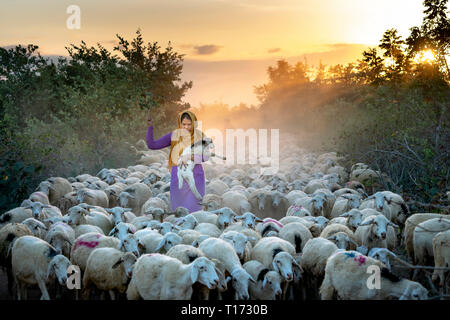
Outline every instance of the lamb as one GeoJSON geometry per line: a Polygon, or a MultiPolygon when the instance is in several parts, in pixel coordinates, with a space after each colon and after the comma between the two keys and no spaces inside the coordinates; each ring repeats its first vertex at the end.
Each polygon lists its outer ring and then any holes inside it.
{"type": "Polygon", "coordinates": [[[414,249],[415,264],[424,265],[432,265],[434,261],[433,250],[433,237],[439,233],[443,231],[450,230],[450,221],[440,217],[428,220],[418,224],[414,231],[413,239],[414,249]]]}
{"type": "Polygon", "coordinates": [[[132,184],[126,188],[120,193],[119,198],[120,206],[126,208],[131,208],[131,211],[137,215],[142,215],[142,208],[145,203],[149,198],[153,196],[152,190],[148,186],[143,183],[138,182],[132,184]]]}
{"type": "Polygon", "coordinates": [[[115,297],[114,290],[116,290],[120,293],[124,293],[127,288],[128,280],[131,279],[133,267],[137,259],[135,255],[129,252],[124,253],[114,248],[99,248],[92,251],[87,261],[85,271],[83,277],[83,299],[89,299],[90,295],[91,286],[94,285],[100,290],[109,291],[112,301],[115,297]]]}
{"type": "MultiPolygon", "coordinates": [[[[433,252],[435,267],[439,267],[441,268],[446,267],[450,267],[450,230],[437,233],[433,238],[433,252]]],[[[439,270],[435,269],[433,273],[432,280],[435,281],[439,278],[439,286],[443,289],[445,278],[445,270],[439,270]]]]}
{"type": "Polygon", "coordinates": [[[84,224],[88,224],[92,225],[97,226],[102,229],[104,234],[108,234],[112,230],[113,226],[109,216],[101,212],[93,211],[95,212],[90,212],[79,205],[69,208],[69,211],[67,223],[71,226],[76,226],[84,224]]]}
{"type": "Polygon", "coordinates": [[[285,225],[279,232],[278,237],[290,242],[295,248],[295,253],[301,253],[305,245],[309,240],[313,238],[311,233],[308,228],[301,223],[297,222],[293,222],[285,225]]]}
{"type": "Polygon", "coordinates": [[[421,284],[405,279],[400,279],[390,273],[383,265],[380,261],[363,255],[355,251],[337,251],[327,261],[325,269],[325,276],[320,289],[320,293],[322,300],[331,300],[336,295],[339,299],[350,300],[383,300],[392,297],[401,297],[407,289],[412,291],[410,297],[416,299],[428,299],[428,292],[421,284]],[[367,285],[368,278],[372,275],[366,272],[371,265],[378,267],[381,271],[380,284],[379,289],[370,289],[367,285]]]}
{"type": "Polygon", "coordinates": [[[241,216],[237,216],[236,215],[235,220],[240,220],[242,221],[241,225],[246,228],[253,229],[255,229],[256,223],[257,222],[263,222],[263,220],[253,214],[254,213],[248,212],[244,212],[241,216]]]}
{"type": "Polygon", "coordinates": [[[70,183],[67,179],[60,177],[51,177],[45,181],[41,182],[38,186],[35,191],[40,191],[46,194],[49,198],[50,204],[56,206],[60,198],[61,198],[66,194],[73,191],[73,189],[70,183]]]}
{"type": "MultiPolygon", "coordinates": [[[[193,193],[200,202],[202,198],[196,187],[193,172],[194,167],[196,163],[193,159],[189,159],[186,164],[179,164],[177,173],[178,175],[178,188],[181,189],[185,180],[186,182],[193,193]]],[[[201,160],[207,160],[211,156],[215,154],[210,152],[214,147],[212,139],[205,136],[201,141],[197,141],[190,146],[184,149],[182,154],[181,154],[180,158],[192,154],[192,157],[200,156],[204,159],[201,160]]]]}
{"type": "Polygon", "coordinates": [[[300,267],[293,257],[295,256],[295,247],[288,241],[275,237],[266,237],[259,240],[251,252],[251,259],[260,261],[265,267],[278,272],[288,282],[293,281],[293,265],[300,267]]]}
{"type": "Polygon", "coordinates": [[[26,235],[33,235],[29,227],[21,223],[9,223],[4,226],[0,228],[0,266],[6,270],[7,277],[8,283],[8,291],[11,295],[12,291],[13,279],[11,269],[11,258],[10,251],[14,242],[19,238],[26,235]]]}
{"type": "Polygon", "coordinates": [[[213,238],[208,238],[200,243],[199,248],[207,257],[217,259],[224,265],[226,270],[231,274],[232,280],[232,286],[235,291],[235,300],[243,299],[247,300],[249,298],[248,289],[249,280],[255,283],[255,281],[242,266],[236,253],[231,245],[223,239],[213,238]]]}
{"type": "Polygon", "coordinates": [[[281,298],[282,291],[281,288],[282,279],[280,275],[276,272],[272,271],[267,268],[260,262],[256,260],[252,260],[247,262],[243,265],[244,269],[256,280],[256,284],[252,283],[249,284],[249,291],[251,299],[260,300],[276,300],[277,298],[281,298]]]}
{"type": "Polygon", "coordinates": [[[223,207],[219,209],[212,211],[212,213],[217,214],[218,218],[216,223],[218,227],[222,230],[226,228],[226,227],[234,222],[235,222],[236,213],[230,208],[228,207],[223,207]]]}
{"type": "Polygon", "coordinates": [[[108,197],[104,191],[102,190],[97,190],[85,188],[81,189],[80,189],[76,192],[77,194],[77,200],[79,204],[84,203],[92,205],[100,206],[104,208],[108,208],[109,206],[109,201],[108,197]]]}
{"type": "Polygon", "coordinates": [[[165,255],[157,254],[147,254],[142,256],[136,261],[133,272],[132,278],[127,290],[127,300],[136,300],[141,297],[145,300],[187,300],[191,298],[193,290],[192,285],[197,281],[205,285],[210,289],[214,289],[219,284],[219,279],[214,267],[214,263],[205,257],[200,257],[196,259],[190,264],[186,265],[177,259],[165,255]]]}
{"type": "Polygon", "coordinates": [[[405,242],[405,246],[408,253],[409,258],[414,262],[414,250],[413,237],[416,226],[422,222],[435,218],[443,217],[445,219],[450,219],[450,217],[447,215],[432,213],[417,213],[408,217],[405,223],[404,234],[405,242]]]}
{"type": "Polygon", "coordinates": [[[60,285],[65,286],[67,279],[67,270],[71,263],[66,257],[57,253],[54,247],[43,240],[36,237],[27,235],[19,238],[14,244],[11,253],[12,274],[17,286],[17,296],[18,300],[27,298],[26,286],[38,284],[42,294],[41,300],[51,300],[47,290],[47,284],[50,283],[55,274],[60,285]]]}
{"type": "Polygon", "coordinates": [[[74,265],[78,265],[83,272],[85,270],[87,261],[90,254],[94,249],[98,248],[102,248],[106,247],[118,249],[118,250],[122,249],[127,252],[131,252],[137,256],[139,256],[138,246],[138,242],[136,238],[130,237],[122,242],[118,239],[113,237],[105,236],[99,233],[88,233],[82,235],[76,239],[72,247],[70,256],[70,260],[74,265]]]}
{"type": "Polygon", "coordinates": [[[359,244],[364,246],[368,248],[369,250],[376,247],[379,248],[387,248],[393,250],[395,246],[395,242],[396,238],[394,229],[391,229],[392,227],[397,228],[399,227],[390,221],[383,215],[373,215],[366,218],[358,227],[355,232],[355,236],[359,244]]]}

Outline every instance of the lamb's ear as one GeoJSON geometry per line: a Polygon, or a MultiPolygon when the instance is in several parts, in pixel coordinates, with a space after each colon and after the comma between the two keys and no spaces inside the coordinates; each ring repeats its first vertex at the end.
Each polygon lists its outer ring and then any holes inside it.
{"type": "Polygon", "coordinates": [[[267,282],[267,278],[265,276],[264,279],[262,283],[262,288],[264,289],[267,282]]]}
{"type": "Polygon", "coordinates": [[[193,283],[197,282],[199,274],[199,270],[197,265],[194,262],[191,267],[191,273],[190,275],[192,283],[193,283]]]}
{"type": "Polygon", "coordinates": [[[349,212],[346,212],[342,214],[341,213],[340,217],[348,217],[349,216],[349,212]]]}
{"type": "Polygon", "coordinates": [[[256,284],[256,282],[252,276],[249,276],[249,281],[255,284],[256,284]]]}
{"type": "Polygon", "coordinates": [[[114,264],[112,267],[114,269],[118,267],[123,261],[123,259],[121,258],[115,263],[114,264]]]}
{"type": "Polygon", "coordinates": [[[47,271],[46,275],[47,279],[48,279],[53,271],[55,263],[54,265],[53,261],[50,261],[47,271]]]}
{"type": "Polygon", "coordinates": [[[140,239],[138,242],[138,248],[140,248],[145,251],[145,244],[142,243],[140,239]]]}
{"type": "Polygon", "coordinates": [[[164,247],[166,239],[163,238],[159,243],[155,250],[155,252],[158,252],[164,247]]]}
{"type": "Polygon", "coordinates": [[[373,224],[373,221],[375,220],[371,220],[364,222],[358,225],[361,226],[365,226],[373,224]]]}
{"type": "Polygon", "coordinates": [[[112,236],[117,232],[117,228],[115,227],[109,232],[108,236],[112,236]]]}

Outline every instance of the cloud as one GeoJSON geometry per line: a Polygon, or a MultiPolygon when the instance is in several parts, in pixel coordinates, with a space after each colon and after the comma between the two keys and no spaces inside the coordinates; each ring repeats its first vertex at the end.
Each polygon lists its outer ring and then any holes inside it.
{"type": "Polygon", "coordinates": [[[274,53],[282,51],[281,50],[281,48],[272,48],[267,51],[269,53],[274,53]]]}
{"type": "Polygon", "coordinates": [[[203,45],[201,46],[194,46],[193,49],[194,49],[196,54],[201,55],[210,55],[215,53],[219,51],[223,46],[213,45],[203,45]]]}

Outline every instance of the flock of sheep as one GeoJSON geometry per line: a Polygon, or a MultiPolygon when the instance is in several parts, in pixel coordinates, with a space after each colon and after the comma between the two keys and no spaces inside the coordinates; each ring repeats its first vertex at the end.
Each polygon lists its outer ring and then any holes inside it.
{"type": "Polygon", "coordinates": [[[81,299],[105,298],[105,292],[112,299],[180,299],[205,300],[228,299],[283,299],[300,300],[323,299],[428,299],[434,296],[447,297],[450,254],[450,218],[447,214],[411,212],[401,196],[388,190],[375,192],[368,181],[390,178],[360,162],[347,169],[339,164],[341,159],[334,153],[313,154],[295,145],[293,137],[281,143],[280,168],[276,174],[260,174],[265,165],[262,160],[255,165],[223,165],[203,163],[206,179],[206,193],[202,200],[203,210],[191,213],[182,207],[170,209],[170,174],[167,168],[168,150],[149,150],[143,140],[137,143],[137,153],[143,155],[137,165],[116,169],[102,169],[95,177],[87,174],[67,178],[53,177],[41,182],[35,191],[19,207],[0,214],[0,264],[7,275],[9,295],[18,299],[27,299],[27,287],[38,286],[43,299],[60,299],[65,296],[81,299]],[[68,287],[71,266],[78,266],[82,287],[73,289],[68,287]],[[380,270],[377,289],[369,285],[370,270],[380,270]]]}

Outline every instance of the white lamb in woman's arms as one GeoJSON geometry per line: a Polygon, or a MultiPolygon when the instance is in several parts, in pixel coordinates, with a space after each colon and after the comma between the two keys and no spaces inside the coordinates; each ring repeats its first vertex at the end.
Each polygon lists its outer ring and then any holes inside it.
{"type": "Polygon", "coordinates": [[[207,159],[213,156],[216,156],[226,160],[226,158],[215,154],[210,151],[215,147],[211,138],[206,137],[201,140],[194,143],[190,146],[184,149],[183,153],[181,154],[177,172],[178,176],[178,185],[180,190],[183,184],[183,180],[186,180],[191,190],[194,194],[198,200],[202,201],[202,197],[198,191],[196,187],[195,182],[193,171],[195,164],[199,161],[195,161],[196,156],[200,156],[204,159],[207,159]],[[187,164],[181,163],[181,159],[190,155],[193,155],[188,159],[187,164]]]}

